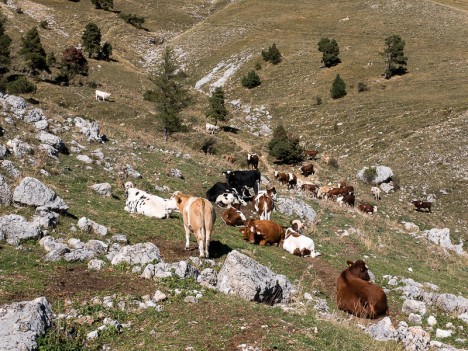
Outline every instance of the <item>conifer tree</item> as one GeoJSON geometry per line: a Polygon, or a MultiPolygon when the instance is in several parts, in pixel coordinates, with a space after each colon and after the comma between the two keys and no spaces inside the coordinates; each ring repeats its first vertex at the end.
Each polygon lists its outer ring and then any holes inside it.
{"type": "Polygon", "coordinates": [[[224,92],[221,87],[216,87],[213,92],[209,100],[209,109],[206,114],[206,116],[212,118],[216,126],[218,121],[227,121],[228,112],[225,106],[225,101],[224,92]]]}
{"type": "Polygon", "coordinates": [[[341,78],[339,74],[338,73],[332,85],[331,92],[331,96],[333,99],[337,99],[343,97],[347,94],[346,89],[346,85],[344,81],[341,78]]]}
{"type": "Polygon", "coordinates": [[[265,61],[270,62],[273,64],[279,64],[277,63],[281,62],[281,54],[279,50],[277,48],[275,43],[271,46],[266,50],[262,50],[262,56],[264,60],[265,61]]]}
{"type": "Polygon", "coordinates": [[[46,62],[46,53],[41,43],[39,34],[36,28],[31,28],[25,35],[22,39],[22,44],[19,53],[24,59],[31,72],[36,72],[37,70],[41,70],[49,72],[49,69],[46,62]]]}
{"type": "Polygon", "coordinates": [[[12,41],[10,37],[6,34],[5,35],[5,30],[4,25],[6,21],[6,19],[0,12],[0,73],[2,73],[6,72],[10,63],[10,45],[12,41]]]}
{"type": "Polygon", "coordinates": [[[322,38],[318,44],[318,50],[323,53],[322,59],[322,63],[327,67],[331,67],[336,65],[342,62],[338,56],[340,54],[338,44],[335,39],[330,40],[329,38],[322,38]]]}
{"type": "Polygon", "coordinates": [[[242,77],[241,82],[244,87],[251,89],[260,85],[261,83],[260,77],[258,75],[255,71],[256,70],[251,70],[246,76],[242,77]]]}
{"type": "Polygon", "coordinates": [[[113,5],[113,0],[91,0],[92,4],[94,5],[96,9],[102,9],[107,11],[113,8],[114,4],[113,5]]]}
{"type": "Polygon", "coordinates": [[[82,36],[82,43],[84,51],[88,53],[88,57],[90,58],[94,55],[99,55],[101,48],[101,34],[100,30],[96,24],[92,23],[88,23],[86,26],[82,36]]]}
{"type": "Polygon", "coordinates": [[[69,74],[74,75],[76,74],[87,75],[88,71],[88,63],[86,59],[82,54],[81,50],[77,49],[73,46],[71,46],[64,50],[62,55],[62,68],[69,74]]]}
{"type": "Polygon", "coordinates": [[[407,69],[407,58],[404,54],[404,49],[405,43],[399,35],[394,35],[389,36],[385,40],[385,49],[383,55],[385,59],[385,70],[384,74],[386,79],[390,79],[393,75],[406,73],[407,69]]]}
{"type": "Polygon", "coordinates": [[[279,125],[279,126],[275,128],[272,138],[268,144],[269,154],[274,157],[275,157],[281,162],[289,164],[294,163],[301,162],[304,158],[304,152],[303,148],[299,144],[299,139],[297,138],[288,136],[288,135],[283,125],[279,125]]]}
{"type": "Polygon", "coordinates": [[[112,45],[108,42],[105,42],[102,47],[100,54],[100,58],[106,61],[109,61],[112,54],[113,49],[112,45]]]}

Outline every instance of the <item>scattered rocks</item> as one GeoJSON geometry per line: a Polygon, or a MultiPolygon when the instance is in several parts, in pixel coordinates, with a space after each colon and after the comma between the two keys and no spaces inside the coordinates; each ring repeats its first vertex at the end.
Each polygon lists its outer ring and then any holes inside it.
{"type": "Polygon", "coordinates": [[[414,233],[419,232],[419,226],[411,222],[407,222],[403,221],[402,224],[404,225],[404,229],[409,232],[414,233]]]}
{"type": "Polygon", "coordinates": [[[93,259],[88,262],[88,269],[90,270],[94,270],[98,271],[102,269],[105,265],[105,262],[101,260],[97,259],[93,259]]]}
{"type": "Polygon", "coordinates": [[[410,313],[408,319],[408,320],[410,323],[420,325],[422,323],[422,319],[421,315],[412,313],[410,313]]]}
{"type": "Polygon", "coordinates": [[[108,183],[98,183],[100,184],[95,184],[90,187],[94,190],[94,191],[100,195],[108,197],[111,197],[112,195],[112,188],[110,184],[108,183]]]}
{"type": "Polygon", "coordinates": [[[310,223],[314,223],[316,221],[317,215],[314,209],[309,205],[302,200],[297,198],[281,197],[276,201],[275,205],[278,211],[289,216],[299,217],[301,219],[306,221],[310,223]]]}
{"type": "Polygon", "coordinates": [[[89,164],[93,163],[93,161],[89,156],[85,155],[78,155],[77,154],[76,159],[87,164],[89,164]]]}
{"type": "Polygon", "coordinates": [[[30,123],[37,122],[46,119],[46,118],[42,110],[43,109],[37,108],[33,109],[29,112],[29,113],[24,119],[25,122],[30,123]]]}
{"type": "Polygon", "coordinates": [[[439,329],[439,327],[436,331],[436,337],[439,338],[446,338],[451,336],[453,332],[452,330],[447,330],[439,329]]]}
{"type": "Polygon", "coordinates": [[[23,205],[39,207],[41,206],[52,210],[65,211],[70,207],[53,191],[37,179],[29,177],[25,177],[14,191],[13,196],[13,201],[18,204],[23,205]]]}
{"type": "Polygon", "coordinates": [[[80,230],[87,232],[93,231],[93,232],[102,236],[103,236],[107,235],[108,229],[104,226],[97,223],[85,217],[81,217],[78,222],[78,226],[80,230]]]}
{"type": "Polygon", "coordinates": [[[377,323],[369,326],[365,330],[365,332],[375,339],[380,341],[391,340],[396,340],[398,335],[397,331],[393,326],[389,317],[385,317],[377,323]]]}
{"type": "Polygon", "coordinates": [[[450,228],[437,229],[439,228],[432,228],[434,229],[424,231],[422,235],[430,241],[442,247],[453,251],[459,255],[464,255],[465,253],[463,249],[463,242],[457,245],[452,244],[450,237],[450,228]]]}
{"type": "Polygon", "coordinates": [[[19,245],[20,241],[30,239],[38,239],[41,235],[42,232],[37,224],[32,222],[29,222],[22,216],[14,214],[4,216],[0,217],[0,241],[5,240],[12,245],[19,245]]]}
{"type": "Polygon", "coordinates": [[[430,341],[430,337],[429,333],[423,330],[420,326],[416,326],[408,327],[406,323],[400,322],[398,330],[398,339],[405,347],[406,351],[420,351],[427,350],[430,341]]]}
{"type": "Polygon", "coordinates": [[[100,130],[99,125],[97,122],[93,121],[89,121],[84,119],[80,117],[78,117],[74,118],[75,127],[79,128],[80,132],[86,136],[89,142],[97,142],[102,143],[103,141],[103,135],[100,134],[100,130]]]}
{"type": "Polygon", "coordinates": [[[407,314],[408,315],[412,313],[416,313],[420,315],[424,315],[426,312],[426,306],[424,302],[423,301],[409,300],[405,300],[402,307],[402,312],[407,314]]]}
{"type": "Polygon", "coordinates": [[[120,263],[126,263],[130,265],[144,265],[155,261],[157,262],[161,261],[161,257],[159,249],[152,243],[138,243],[138,244],[126,246],[121,249],[111,260],[112,265],[116,265],[120,263]]]}
{"type": "Polygon", "coordinates": [[[380,184],[386,182],[388,182],[394,174],[393,173],[392,169],[386,166],[379,166],[372,167],[375,168],[375,176],[372,180],[366,179],[365,174],[366,170],[370,168],[369,167],[365,167],[358,172],[357,177],[360,180],[366,183],[368,182],[374,184],[380,184]]]}
{"type": "Polygon", "coordinates": [[[169,172],[169,175],[172,177],[176,177],[182,179],[184,179],[184,176],[183,176],[181,171],[178,169],[171,168],[169,172]]]}
{"type": "Polygon", "coordinates": [[[427,321],[428,325],[433,326],[435,326],[437,323],[437,321],[435,317],[431,315],[431,316],[428,317],[427,321]]]}
{"type": "Polygon", "coordinates": [[[136,178],[138,179],[143,177],[142,176],[139,172],[134,169],[133,168],[131,165],[127,164],[124,168],[124,170],[125,174],[129,177],[136,178]]]}
{"type": "Polygon", "coordinates": [[[0,175],[0,205],[3,206],[9,206],[11,203],[12,199],[12,195],[9,187],[6,181],[2,175],[0,175]]]}
{"type": "Polygon", "coordinates": [[[7,147],[13,154],[16,158],[21,159],[25,156],[32,153],[32,147],[28,144],[22,141],[17,138],[15,138],[15,139],[7,141],[6,145],[7,147]]]}

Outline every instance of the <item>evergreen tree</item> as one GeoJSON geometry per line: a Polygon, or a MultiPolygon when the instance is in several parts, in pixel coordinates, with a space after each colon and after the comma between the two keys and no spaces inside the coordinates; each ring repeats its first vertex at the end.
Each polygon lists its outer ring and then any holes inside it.
{"type": "Polygon", "coordinates": [[[256,70],[251,70],[246,76],[242,77],[241,82],[243,86],[250,89],[256,87],[260,85],[261,83],[260,77],[258,75],[255,71],[256,70]]]}
{"type": "Polygon", "coordinates": [[[338,73],[332,85],[331,92],[331,96],[333,99],[337,99],[343,97],[347,94],[346,89],[346,85],[344,81],[341,78],[339,74],[338,73]]]}
{"type": "Polygon", "coordinates": [[[6,21],[6,19],[0,12],[0,73],[4,73],[7,70],[10,63],[10,45],[12,41],[10,37],[6,34],[5,35],[5,30],[4,25],[6,21]]]}
{"type": "Polygon", "coordinates": [[[66,72],[72,76],[76,74],[87,75],[88,71],[88,63],[86,59],[83,55],[81,50],[77,49],[73,46],[71,46],[63,51],[62,62],[62,67],[66,72]]]}
{"type": "Polygon", "coordinates": [[[207,117],[214,119],[216,126],[218,121],[227,121],[228,112],[225,106],[225,101],[224,92],[221,87],[216,87],[211,96],[209,100],[209,109],[206,114],[207,117]]]}
{"type": "Polygon", "coordinates": [[[132,13],[128,14],[127,14],[122,13],[118,16],[128,23],[138,28],[144,28],[142,27],[145,21],[145,18],[132,13]]]}
{"type": "Polygon", "coordinates": [[[19,53],[24,59],[31,72],[34,72],[38,70],[41,70],[49,72],[49,69],[46,62],[46,53],[42,46],[39,34],[36,28],[31,28],[25,35],[22,39],[22,45],[19,53]]]}
{"type": "Polygon", "coordinates": [[[82,36],[82,43],[85,52],[87,52],[90,58],[94,55],[99,55],[101,48],[100,46],[101,42],[101,34],[100,30],[96,24],[92,23],[88,23],[86,26],[82,36]]]}
{"type": "Polygon", "coordinates": [[[155,91],[158,116],[162,124],[166,140],[170,133],[178,132],[182,130],[182,123],[180,113],[190,103],[190,98],[187,90],[181,82],[183,75],[179,73],[179,68],[177,65],[172,48],[167,47],[163,54],[162,61],[157,75],[155,78],[155,83],[156,87],[155,91]]]}
{"type": "Polygon", "coordinates": [[[109,61],[112,54],[113,49],[112,45],[108,42],[105,42],[102,47],[100,54],[100,58],[106,61],[109,61]]]}
{"type": "Polygon", "coordinates": [[[57,65],[57,60],[53,51],[52,51],[48,53],[46,58],[46,62],[49,67],[55,67],[56,63],[57,65]]]}
{"type": "Polygon", "coordinates": [[[265,61],[270,62],[273,64],[278,64],[281,60],[281,55],[280,51],[277,48],[275,43],[274,42],[272,46],[271,46],[266,50],[262,50],[262,56],[264,60],[265,61]]]}
{"type": "Polygon", "coordinates": [[[394,35],[389,36],[385,40],[385,49],[383,55],[385,59],[385,70],[384,74],[386,79],[390,79],[393,75],[406,73],[407,69],[407,58],[404,54],[404,49],[405,43],[399,35],[394,35]]]}
{"type": "Polygon", "coordinates": [[[112,9],[114,4],[113,5],[113,0],[91,0],[92,4],[94,5],[96,9],[103,9],[107,11],[108,10],[112,9]]]}
{"type": "Polygon", "coordinates": [[[327,67],[331,67],[336,65],[341,62],[340,58],[338,57],[339,53],[339,48],[337,43],[335,39],[330,40],[329,38],[322,38],[318,44],[318,50],[323,53],[322,59],[322,63],[327,67]]]}
{"type": "Polygon", "coordinates": [[[301,162],[304,158],[304,152],[303,148],[299,144],[299,139],[294,137],[290,137],[283,126],[281,124],[274,130],[272,138],[268,145],[269,153],[272,156],[277,158],[280,162],[289,164],[294,163],[301,162]]]}

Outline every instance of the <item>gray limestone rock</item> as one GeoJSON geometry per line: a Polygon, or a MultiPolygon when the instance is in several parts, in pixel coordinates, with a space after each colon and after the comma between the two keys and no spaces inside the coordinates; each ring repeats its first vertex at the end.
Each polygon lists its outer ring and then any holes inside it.
{"type": "Polygon", "coordinates": [[[396,330],[393,326],[389,317],[385,317],[377,323],[371,325],[365,329],[365,332],[375,339],[383,341],[386,340],[397,340],[398,334],[396,330]]]}
{"type": "Polygon", "coordinates": [[[42,206],[51,210],[64,211],[68,210],[68,206],[63,199],[62,199],[52,190],[37,179],[29,177],[25,177],[14,191],[13,196],[13,201],[18,204],[23,205],[39,207],[42,206]]]}
{"type": "Polygon", "coordinates": [[[402,307],[402,312],[408,315],[415,313],[420,315],[423,316],[426,312],[427,311],[425,302],[421,301],[411,300],[405,300],[402,307]]]}
{"type": "Polygon", "coordinates": [[[49,125],[48,121],[44,119],[45,120],[41,120],[34,123],[34,126],[36,130],[44,131],[48,130],[49,126],[49,125]]]}
{"type": "Polygon", "coordinates": [[[61,153],[68,153],[68,151],[64,143],[61,138],[50,133],[43,131],[42,131],[37,134],[36,139],[38,139],[41,143],[49,145],[53,147],[59,151],[61,153]]]}
{"type": "Polygon", "coordinates": [[[93,161],[89,156],[85,155],[77,155],[76,159],[87,164],[89,164],[93,163],[93,161]]]}
{"type": "Polygon", "coordinates": [[[145,265],[152,262],[157,262],[161,261],[161,257],[159,249],[152,243],[137,243],[139,244],[125,246],[113,257],[111,261],[112,265],[116,265],[120,263],[127,263],[131,265],[145,265]]]}
{"type": "Polygon", "coordinates": [[[84,248],[80,249],[76,249],[72,250],[64,255],[64,259],[68,262],[86,261],[92,259],[96,256],[96,252],[88,249],[87,248],[84,248]]]}
{"type": "MultiPolygon", "coordinates": [[[[375,166],[376,175],[375,176],[370,182],[370,183],[375,184],[380,184],[386,182],[394,175],[392,169],[386,166],[382,166],[378,165],[380,166],[375,166]]],[[[370,167],[365,167],[359,171],[357,175],[357,178],[362,181],[367,183],[368,181],[365,176],[365,171],[370,167]]]]}
{"type": "Polygon", "coordinates": [[[12,178],[17,178],[21,176],[21,172],[16,169],[16,168],[11,161],[7,160],[3,160],[1,161],[0,162],[0,167],[5,170],[8,175],[12,178]]]}
{"type": "Polygon", "coordinates": [[[30,123],[37,122],[46,119],[42,109],[38,108],[33,108],[29,113],[24,119],[25,122],[30,123]]]}
{"type": "Polygon", "coordinates": [[[88,262],[88,269],[90,270],[94,270],[98,271],[102,269],[105,265],[105,262],[101,260],[97,259],[93,259],[88,262]]]}
{"type": "Polygon", "coordinates": [[[0,205],[3,206],[9,206],[11,203],[12,199],[12,195],[9,187],[6,181],[2,175],[0,175],[0,205]]]}
{"type": "Polygon", "coordinates": [[[80,117],[75,117],[74,120],[75,125],[80,131],[80,132],[86,136],[89,142],[103,142],[103,137],[100,133],[100,129],[98,123],[94,121],[89,121],[84,119],[80,117]]]}
{"type": "Polygon", "coordinates": [[[89,187],[92,189],[97,193],[100,195],[108,197],[111,197],[112,195],[112,188],[110,184],[108,183],[98,183],[100,184],[95,184],[89,187]]]}
{"type": "Polygon", "coordinates": [[[309,205],[302,200],[297,198],[279,197],[275,204],[276,209],[280,212],[289,216],[299,217],[301,219],[306,221],[310,223],[314,223],[316,221],[317,215],[314,209],[309,205]]]}
{"type": "Polygon", "coordinates": [[[20,241],[30,239],[38,239],[42,233],[39,227],[36,223],[28,222],[23,216],[12,214],[0,217],[0,241],[5,240],[9,243],[13,245],[19,245],[20,241]]]}
{"type": "Polygon", "coordinates": [[[205,268],[200,274],[197,279],[197,282],[201,284],[202,286],[214,288],[216,286],[217,282],[217,273],[211,268],[205,268]]]}
{"type": "Polygon", "coordinates": [[[108,231],[106,227],[95,222],[85,217],[81,217],[78,222],[78,226],[80,230],[88,232],[92,231],[102,236],[103,236],[107,235],[107,231],[108,231]]]}
{"type": "Polygon", "coordinates": [[[17,138],[10,140],[7,141],[6,145],[9,150],[13,153],[15,157],[20,159],[27,155],[32,153],[32,148],[29,144],[24,142],[17,138]]]}

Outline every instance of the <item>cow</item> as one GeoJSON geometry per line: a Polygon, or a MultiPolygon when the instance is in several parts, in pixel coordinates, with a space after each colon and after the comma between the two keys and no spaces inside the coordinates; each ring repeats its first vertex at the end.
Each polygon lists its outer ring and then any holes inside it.
{"type": "Polygon", "coordinates": [[[306,227],[300,220],[296,219],[297,220],[293,220],[289,223],[291,223],[291,227],[290,228],[294,230],[296,232],[300,234],[302,234],[302,231],[306,229],[306,227]]]}
{"type": "Polygon", "coordinates": [[[238,204],[242,206],[246,206],[247,204],[238,194],[235,190],[232,192],[227,192],[222,194],[217,197],[215,202],[219,207],[223,208],[227,208],[232,206],[238,204]]]}
{"type": "Polygon", "coordinates": [[[284,241],[284,228],[278,224],[270,220],[262,220],[250,219],[246,224],[245,228],[240,230],[243,235],[243,239],[248,241],[252,244],[258,244],[263,246],[267,244],[274,245],[278,246],[283,239],[284,241]]]}
{"type": "Polygon", "coordinates": [[[319,152],[318,150],[304,150],[304,152],[305,156],[309,159],[313,159],[312,160],[316,159],[317,156],[319,152]]]}
{"type": "Polygon", "coordinates": [[[224,223],[230,226],[242,227],[246,225],[245,224],[247,220],[245,216],[240,210],[237,206],[240,207],[240,203],[239,205],[234,205],[226,210],[222,215],[222,219],[224,223]]]}
{"type": "Polygon", "coordinates": [[[317,197],[317,193],[319,188],[319,186],[314,184],[309,183],[305,183],[301,185],[301,190],[305,192],[307,191],[311,193],[313,197],[317,197]]]}
{"type": "Polygon", "coordinates": [[[95,97],[96,101],[102,100],[103,101],[107,100],[111,95],[112,94],[103,91],[97,90],[95,92],[95,97]]]}
{"type": "Polygon", "coordinates": [[[214,134],[218,132],[220,128],[220,127],[214,125],[209,123],[206,123],[206,132],[213,135],[214,134]]]}
{"type": "Polygon", "coordinates": [[[297,187],[297,176],[291,173],[288,173],[288,189],[292,189],[297,187]]]}
{"type": "Polygon", "coordinates": [[[317,194],[317,198],[322,199],[327,199],[328,195],[328,193],[332,188],[329,186],[321,186],[323,187],[319,187],[317,194]]]}
{"type": "Polygon", "coordinates": [[[375,214],[377,211],[377,206],[374,206],[368,203],[360,203],[358,206],[358,210],[365,213],[371,214],[375,214]]]}
{"type": "Polygon", "coordinates": [[[362,318],[369,318],[373,319],[377,317],[388,313],[387,296],[381,287],[370,282],[370,277],[368,272],[368,268],[364,261],[359,260],[355,262],[347,261],[348,266],[340,275],[337,282],[337,304],[340,309],[362,318]]]}
{"type": "Polygon", "coordinates": [[[206,199],[183,194],[179,191],[176,191],[171,198],[175,201],[176,205],[183,216],[184,227],[186,238],[185,250],[189,250],[189,245],[190,233],[194,233],[197,240],[199,251],[199,256],[202,258],[209,258],[209,250],[211,235],[216,218],[216,214],[212,204],[206,199]]]}
{"type": "Polygon", "coordinates": [[[258,155],[254,153],[252,154],[248,153],[247,156],[247,165],[249,169],[258,169],[259,157],[258,155]]]}
{"type": "Polygon", "coordinates": [[[254,198],[254,207],[261,220],[270,220],[271,214],[274,208],[274,199],[276,199],[276,190],[274,187],[261,192],[254,198]]]}
{"type": "Polygon", "coordinates": [[[343,196],[349,194],[354,194],[354,187],[352,186],[344,186],[346,187],[334,188],[330,189],[327,193],[327,198],[329,199],[338,198],[339,196],[343,196]]]}
{"type": "Polygon", "coordinates": [[[238,193],[242,193],[242,189],[244,186],[249,188],[253,188],[255,194],[258,194],[259,189],[259,185],[261,181],[261,174],[258,170],[238,171],[232,171],[228,170],[228,171],[223,172],[226,178],[228,184],[230,188],[237,189],[238,193]]]}
{"type": "Polygon", "coordinates": [[[217,182],[206,192],[206,197],[209,201],[214,202],[217,200],[218,196],[225,193],[230,191],[230,187],[227,183],[217,182]]]}
{"type": "Polygon", "coordinates": [[[289,180],[289,178],[288,174],[277,171],[275,171],[274,174],[275,179],[277,179],[280,183],[287,184],[289,180]]]}
{"type": "Polygon", "coordinates": [[[430,214],[431,212],[432,202],[428,201],[413,200],[411,203],[414,205],[416,210],[418,211],[422,211],[422,209],[427,209],[430,214]]]}
{"type": "Polygon", "coordinates": [[[294,255],[302,257],[306,257],[308,256],[312,257],[316,257],[320,255],[320,253],[315,251],[315,247],[314,243],[312,239],[301,234],[292,228],[287,228],[285,234],[285,238],[283,242],[283,249],[294,255]]]}
{"type": "Polygon", "coordinates": [[[314,166],[312,163],[308,165],[302,165],[304,166],[300,167],[301,174],[306,177],[307,177],[312,174],[312,175],[315,174],[314,166]]]}
{"type": "Polygon", "coordinates": [[[127,182],[125,185],[125,190],[126,202],[124,210],[130,213],[142,214],[146,216],[160,219],[169,218],[172,212],[173,211],[178,209],[174,201],[170,199],[164,199],[158,196],[150,194],[142,190],[135,188],[131,182],[127,182]]]}
{"type": "Polygon", "coordinates": [[[373,195],[375,199],[375,200],[379,200],[381,199],[380,195],[381,191],[379,188],[374,186],[374,187],[371,188],[371,192],[373,195]]]}
{"type": "Polygon", "coordinates": [[[337,201],[340,206],[340,207],[344,205],[352,207],[354,207],[355,203],[355,195],[351,193],[346,194],[342,195],[341,195],[337,197],[337,201]]]}
{"type": "Polygon", "coordinates": [[[232,164],[236,161],[236,157],[233,155],[224,155],[223,158],[224,158],[229,162],[232,164]]]}

